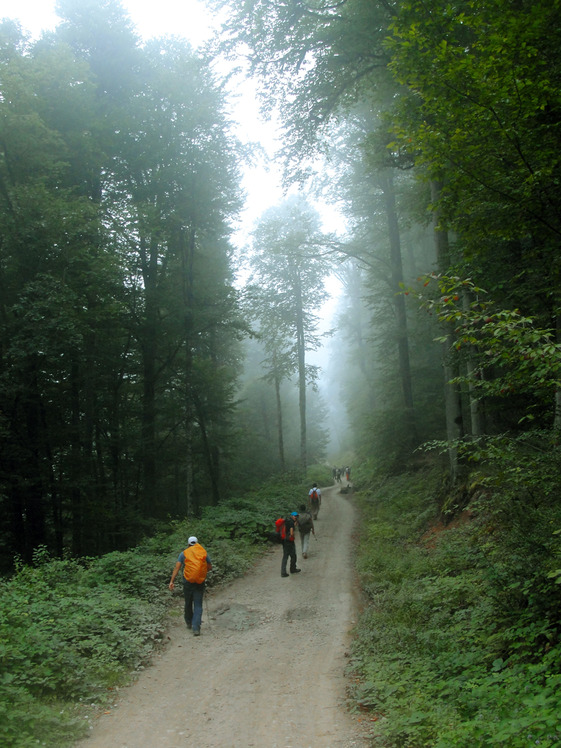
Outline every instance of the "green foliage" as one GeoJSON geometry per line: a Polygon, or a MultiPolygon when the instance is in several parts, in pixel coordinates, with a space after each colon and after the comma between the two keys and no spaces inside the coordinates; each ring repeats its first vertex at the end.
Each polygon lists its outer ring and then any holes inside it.
{"type": "Polygon", "coordinates": [[[539,495],[538,475],[534,476],[535,496],[521,493],[523,485],[505,478],[491,489],[475,482],[470,514],[446,524],[436,519],[439,471],[423,471],[413,475],[389,479],[360,497],[364,522],[357,565],[370,601],[358,627],[351,667],[360,677],[353,696],[356,703],[376,716],[374,731],[388,748],[406,746],[492,745],[516,748],[533,744],[555,746],[561,738],[560,651],[559,627],[561,596],[555,581],[561,545],[556,531],[561,522],[561,511],[551,494],[551,471],[543,484],[547,491],[539,495]]]}
{"type": "Polygon", "coordinates": [[[395,127],[401,154],[409,153],[428,176],[446,181],[440,207],[445,221],[467,240],[473,253],[493,251],[497,240],[532,236],[532,257],[549,256],[557,243],[558,224],[559,104],[559,35],[550,28],[559,29],[559,3],[540,0],[515,6],[505,0],[495,0],[484,5],[466,2],[453,5],[439,0],[428,6],[419,0],[409,0],[401,4],[392,27],[392,36],[387,45],[392,55],[391,68],[400,82],[411,88],[395,127]]]}
{"type": "Polygon", "coordinates": [[[34,567],[22,566],[11,579],[0,585],[0,635],[3,671],[1,703],[10,705],[10,712],[2,714],[0,720],[0,738],[5,746],[31,745],[31,740],[39,738],[47,745],[62,745],[65,729],[60,735],[60,725],[77,730],[84,720],[78,720],[73,704],[85,700],[89,702],[105,698],[107,688],[122,680],[147,658],[155,643],[160,640],[164,626],[165,599],[163,589],[157,590],[154,574],[155,559],[133,558],[131,554],[112,554],[113,558],[78,562],[72,561],[46,560],[34,567]],[[133,595],[143,587],[142,597],[133,595]],[[37,720],[37,712],[44,716],[44,720],[37,720]]]}
{"type": "Polygon", "coordinates": [[[303,481],[299,481],[298,488],[298,492],[305,497],[306,497],[313,482],[316,482],[320,487],[332,485],[333,481],[332,474],[332,467],[323,463],[308,466],[307,471],[307,478],[303,481]]]}
{"type": "MultiPolygon", "coordinates": [[[[479,396],[491,395],[501,397],[519,393],[552,398],[554,389],[559,387],[561,379],[561,344],[555,341],[554,331],[540,326],[535,318],[522,314],[520,310],[500,308],[489,296],[486,291],[474,283],[472,279],[448,275],[431,275],[420,279],[423,283],[423,290],[411,289],[405,293],[413,293],[427,311],[436,315],[442,324],[452,328],[455,334],[452,346],[453,352],[469,355],[472,365],[468,375],[457,378],[456,382],[465,383],[478,392],[479,396]]],[[[439,338],[440,342],[447,342],[448,336],[439,338]]]]}

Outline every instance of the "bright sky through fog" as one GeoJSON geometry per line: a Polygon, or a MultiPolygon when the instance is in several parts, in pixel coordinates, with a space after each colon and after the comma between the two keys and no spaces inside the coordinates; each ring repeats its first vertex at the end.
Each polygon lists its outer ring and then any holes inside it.
{"type": "MultiPolygon", "coordinates": [[[[281,169],[272,160],[276,146],[275,125],[261,119],[252,81],[243,82],[238,81],[232,103],[232,115],[240,124],[236,131],[238,138],[245,143],[259,142],[267,155],[256,155],[255,163],[243,168],[242,186],[247,195],[246,203],[234,241],[240,248],[246,243],[248,234],[254,223],[266,209],[280,202],[283,198],[281,169]],[[267,164],[267,156],[271,159],[267,164]]],[[[139,35],[145,40],[172,34],[186,39],[196,48],[209,39],[217,22],[212,16],[202,0],[121,0],[139,35]]],[[[44,31],[54,29],[59,21],[55,11],[56,0],[0,0],[0,18],[18,19],[23,29],[36,38],[44,31]]],[[[336,211],[320,204],[316,206],[324,222],[324,231],[341,231],[341,220],[336,211]]]]}
{"type": "MultiPolygon", "coordinates": [[[[185,38],[196,48],[210,38],[216,19],[211,16],[208,9],[201,0],[121,0],[137,31],[143,39],[172,35],[185,38]]],[[[264,210],[283,199],[280,170],[271,164],[265,169],[262,156],[254,166],[245,167],[242,186],[249,195],[242,221],[247,230],[264,210]]],[[[236,133],[242,142],[259,141],[271,158],[275,147],[275,135],[274,126],[261,120],[252,84],[239,84],[233,104],[232,115],[241,123],[236,133]]],[[[54,29],[59,21],[55,11],[56,0],[0,0],[0,16],[19,20],[24,30],[30,32],[33,37],[39,37],[42,31],[54,29]]]]}
{"type": "MultiPolygon", "coordinates": [[[[198,0],[122,0],[122,4],[129,14],[139,34],[145,39],[170,34],[186,37],[195,47],[211,34],[211,20],[205,6],[198,0]]],[[[56,0],[2,0],[0,7],[0,16],[19,20],[24,29],[30,31],[35,38],[44,30],[51,30],[56,26],[59,20],[55,12],[56,0]]]]}

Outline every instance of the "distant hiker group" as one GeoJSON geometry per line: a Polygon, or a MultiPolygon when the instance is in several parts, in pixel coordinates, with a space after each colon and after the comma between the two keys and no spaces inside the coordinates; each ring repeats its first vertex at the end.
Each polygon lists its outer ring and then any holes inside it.
{"type": "Polygon", "coordinates": [[[348,484],[349,483],[351,474],[351,467],[347,466],[343,468],[335,467],[332,470],[333,480],[337,482],[337,483],[341,483],[342,476],[344,476],[348,484]]]}
{"type": "Polygon", "coordinates": [[[295,574],[301,571],[297,566],[296,539],[296,529],[300,536],[302,555],[304,559],[308,558],[310,535],[315,535],[314,520],[317,520],[321,501],[321,491],[315,482],[309,492],[307,505],[301,504],[298,511],[292,511],[288,517],[277,519],[275,523],[275,532],[273,538],[282,543],[283,553],[281,564],[281,577],[285,578],[289,576],[287,569],[288,564],[290,574],[295,574]]]}

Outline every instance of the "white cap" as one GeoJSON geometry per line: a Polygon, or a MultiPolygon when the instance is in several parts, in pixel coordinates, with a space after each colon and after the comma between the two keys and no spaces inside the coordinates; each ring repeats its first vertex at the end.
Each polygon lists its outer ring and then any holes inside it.
{"type": "Polygon", "coordinates": [[[191,546],[198,543],[198,541],[196,537],[194,536],[190,536],[188,539],[188,545],[191,546]]]}

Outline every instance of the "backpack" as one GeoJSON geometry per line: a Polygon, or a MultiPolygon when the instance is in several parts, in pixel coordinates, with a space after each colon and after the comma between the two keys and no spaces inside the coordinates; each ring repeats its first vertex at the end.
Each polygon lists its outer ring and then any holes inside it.
{"type": "Polygon", "coordinates": [[[276,520],[274,524],[275,526],[275,531],[268,533],[268,538],[271,542],[276,543],[282,543],[283,538],[282,536],[282,532],[284,529],[284,517],[276,520]]]}
{"type": "Polygon", "coordinates": [[[306,534],[312,530],[313,524],[311,515],[307,513],[304,513],[300,515],[298,524],[300,532],[306,534]]]}
{"type": "Polygon", "coordinates": [[[280,518],[275,521],[275,528],[279,538],[279,542],[285,539],[286,535],[285,518],[280,518]]]}
{"type": "Polygon", "coordinates": [[[186,581],[197,584],[202,584],[205,580],[208,572],[206,557],[207,559],[207,552],[200,544],[196,544],[184,550],[184,577],[186,581]]]}
{"type": "Polygon", "coordinates": [[[313,503],[318,503],[319,501],[319,497],[316,490],[314,489],[313,489],[311,494],[310,495],[310,501],[313,503]]]}

